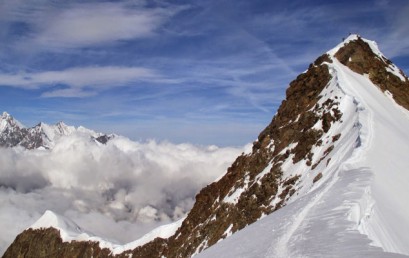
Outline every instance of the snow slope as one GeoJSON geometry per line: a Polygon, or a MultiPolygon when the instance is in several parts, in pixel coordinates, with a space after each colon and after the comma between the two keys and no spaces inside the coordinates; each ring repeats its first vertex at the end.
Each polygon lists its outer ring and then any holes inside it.
{"type": "MultiPolygon", "coordinates": [[[[328,52],[334,62],[328,64],[333,78],[328,86],[321,94],[331,98],[336,95],[341,98],[340,107],[343,122],[330,129],[340,131],[343,135],[332,152],[331,161],[328,167],[322,167],[323,178],[301,197],[297,197],[285,207],[269,215],[201,253],[196,257],[400,257],[409,254],[409,203],[407,199],[409,195],[409,141],[409,112],[396,104],[387,91],[384,95],[365,75],[359,75],[340,63],[333,56],[340,46],[328,52]]],[[[382,55],[373,42],[366,41],[376,55],[382,55]]],[[[347,40],[355,40],[353,35],[347,40]]]]}

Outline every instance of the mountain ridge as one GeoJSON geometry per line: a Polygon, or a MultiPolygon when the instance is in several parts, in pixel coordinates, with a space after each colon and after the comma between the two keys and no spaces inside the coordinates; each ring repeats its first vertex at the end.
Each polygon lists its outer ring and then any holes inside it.
{"type": "Polygon", "coordinates": [[[26,127],[7,112],[3,112],[2,116],[0,116],[0,147],[13,147],[20,146],[27,149],[52,149],[57,139],[64,136],[68,136],[72,134],[79,133],[85,134],[89,136],[91,140],[104,144],[115,136],[114,134],[107,134],[99,133],[81,126],[77,128],[66,125],[63,121],[58,122],[54,125],[49,125],[45,123],[41,122],[34,126],[29,128],[26,127]]]}
{"type": "MultiPolygon", "coordinates": [[[[253,144],[252,152],[239,156],[221,179],[207,186],[197,194],[195,205],[174,235],[166,239],[158,238],[144,245],[117,255],[119,257],[187,257],[197,254],[230,235],[290,204],[311,193],[323,185],[333,186],[337,181],[332,181],[345,161],[368,145],[370,135],[362,127],[362,119],[368,119],[364,104],[359,101],[350,79],[353,79],[356,86],[367,85],[369,81],[397,103],[405,108],[409,100],[409,80],[400,70],[382,55],[375,44],[356,35],[352,35],[339,45],[318,58],[305,73],[300,74],[290,85],[286,92],[286,98],[282,103],[272,121],[261,133],[253,144]]],[[[21,254],[30,244],[30,239],[35,238],[37,246],[45,248],[41,239],[58,238],[58,231],[45,233],[38,229],[34,230],[30,229],[19,236],[6,252],[4,257],[21,254]]],[[[295,219],[296,227],[290,227],[275,251],[277,255],[291,254],[286,245],[292,235],[303,222],[295,219]]],[[[357,232],[377,237],[377,232],[367,232],[362,228],[356,228],[357,232]]],[[[84,249],[84,254],[95,248],[95,243],[91,243],[84,249]]],[[[307,212],[318,203],[313,201],[307,212]]],[[[64,243],[64,250],[70,247],[69,243],[64,243]]],[[[95,252],[93,257],[105,257],[95,252]]],[[[365,217],[358,215],[365,225],[365,217]]],[[[398,248],[391,251],[406,252],[398,248]]],[[[58,243],[51,250],[58,250],[58,243]]],[[[103,251],[106,256],[107,249],[98,249],[103,251]]],[[[379,94],[372,90],[371,94],[379,94]]]]}

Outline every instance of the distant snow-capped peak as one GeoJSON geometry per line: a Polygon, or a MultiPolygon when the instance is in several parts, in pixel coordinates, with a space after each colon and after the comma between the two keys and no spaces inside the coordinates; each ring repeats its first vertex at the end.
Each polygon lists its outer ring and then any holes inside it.
{"type": "Polygon", "coordinates": [[[81,126],[77,128],[67,125],[61,121],[53,125],[41,122],[35,126],[30,128],[27,128],[21,123],[6,112],[4,112],[0,118],[0,147],[10,147],[21,146],[27,149],[52,149],[59,138],[69,136],[75,134],[81,134],[98,143],[104,144],[109,140],[115,136],[113,135],[108,135],[101,133],[99,133],[81,126]]]}
{"type": "Polygon", "coordinates": [[[16,128],[24,128],[24,125],[17,120],[12,117],[9,113],[5,112],[3,112],[3,113],[0,117],[0,133],[1,133],[7,129],[16,128]]]}

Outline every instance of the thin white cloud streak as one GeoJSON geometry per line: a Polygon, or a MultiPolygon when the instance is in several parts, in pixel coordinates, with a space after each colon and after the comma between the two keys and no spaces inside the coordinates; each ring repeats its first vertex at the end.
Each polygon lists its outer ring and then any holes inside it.
{"type": "Polygon", "coordinates": [[[127,85],[132,82],[149,81],[160,81],[164,79],[154,71],[150,69],[139,67],[127,67],[105,66],[103,67],[77,67],[59,71],[49,71],[34,73],[0,74],[0,85],[28,89],[38,89],[44,87],[54,86],[60,84],[70,88],[68,89],[58,89],[47,92],[42,96],[47,97],[81,97],[93,95],[98,91],[109,88],[127,85]],[[95,91],[81,91],[83,87],[91,88],[95,91]]]}
{"type": "Polygon", "coordinates": [[[75,88],[69,88],[67,89],[59,89],[46,92],[44,92],[41,96],[41,97],[50,98],[55,97],[74,98],[82,98],[87,97],[94,96],[98,94],[96,91],[88,91],[90,90],[85,91],[81,89],[75,88]]]}
{"type": "Polygon", "coordinates": [[[11,242],[17,233],[35,221],[47,209],[70,217],[86,230],[123,242],[130,241],[154,226],[152,223],[163,223],[176,220],[185,215],[193,204],[195,194],[205,185],[224,173],[231,162],[245,149],[236,148],[200,147],[188,144],[159,143],[152,141],[144,143],[134,142],[122,137],[118,137],[101,146],[79,134],[68,137],[63,137],[58,140],[55,147],[50,151],[11,149],[0,149],[0,219],[0,226],[4,229],[0,237],[0,254],[11,242]],[[14,223],[10,223],[10,218],[14,218],[14,223]],[[92,218],[94,223],[87,224],[92,218]]]}
{"type": "Polygon", "coordinates": [[[155,30],[166,20],[170,13],[160,9],[152,10],[130,10],[122,6],[110,4],[102,4],[98,5],[82,5],[63,12],[56,17],[51,18],[46,24],[41,24],[42,28],[41,33],[33,40],[41,45],[48,45],[62,47],[79,47],[97,45],[113,41],[147,37],[153,35],[155,30]]]}

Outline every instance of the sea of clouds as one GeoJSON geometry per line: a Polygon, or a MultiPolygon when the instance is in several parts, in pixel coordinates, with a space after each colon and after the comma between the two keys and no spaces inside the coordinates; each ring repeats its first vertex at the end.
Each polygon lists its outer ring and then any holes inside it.
{"type": "Polygon", "coordinates": [[[88,231],[115,242],[125,243],[136,239],[157,226],[177,220],[185,215],[193,205],[195,196],[200,189],[222,175],[238,155],[250,146],[238,148],[207,146],[207,147],[156,141],[135,142],[123,137],[115,137],[104,146],[80,135],[59,138],[52,150],[27,150],[20,148],[0,148],[0,229],[0,255],[19,233],[35,222],[48,209],[69,218],[88,231]]]}

